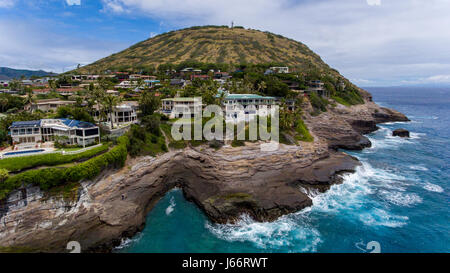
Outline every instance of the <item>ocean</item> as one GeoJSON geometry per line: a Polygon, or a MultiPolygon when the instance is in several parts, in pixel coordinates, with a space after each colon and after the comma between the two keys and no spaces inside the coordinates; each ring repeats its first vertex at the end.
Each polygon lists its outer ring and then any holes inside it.
{"type": "Polygon", "coordinates": [[[133,238],[125,240],[115,251],[128,253],[185,252],[343,252],[359,253],[369,252],[367,244],[374,241],[378,244],[381,252],[450,252],[450,103],[450,88],[420,88],[392,87],[388,88],[367,88],[376,102],[383,106],[395,109],[407,115],[413,121],[382,124],[379,130],[368,135],[373,144],[371,148],[356,152],[348,152],[359,159],[362,163],[355,173],[346,175],[343,184],[332,186],[328,192],[313,196],[313,206],[299,212],[284,216],[274,222],[258,223],[245,216],[236,224],[212,224],[195,205],[184,199],[181,190],[175,189],[165,195],[148,215],[144,230],[133,238]],[[411,138],[405,139],[391,136],[393,129],[404,128],[411,132],[411,138]]]}

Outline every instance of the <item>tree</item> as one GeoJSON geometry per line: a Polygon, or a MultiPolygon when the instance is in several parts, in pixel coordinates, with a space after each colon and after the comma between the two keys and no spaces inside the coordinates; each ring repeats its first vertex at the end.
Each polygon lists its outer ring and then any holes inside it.
{"type": "Polygon", "coordinates": [[[109,112],[111,125],[111,129],[113,129],[113,119],[112,115],[114,110],[114,107],[118,105],[121,101],[120,97],[119,97],[112,95],[107,95],[103,97],[102,104],[104,108],[105,109],[109,112]]]}
{"type": "Polygon", "coordinates": [[[8,86],[10,90],[16,91],[20,91],[22,86],[21,87],[21,83],[19,81],[15,80],[14,80],[10,82],[9,82],[8,86]]]}
{"type": "Polygon", "coordinates": [[[155,94],[150,92],[146,91],[144,93],[143,92],[139,101],[139,107],[143,116],[151,115],[159,108],[160,102],[159,98],[154,95],[155,94]]]}
{"type": "Polygon", "coordinates": [[[161,119],[159,115],[153,114],[155,115],[152,115],[144,116],[141,121],[142,125],[144,126],[147,131],[157,136],[159,136],[161,135],[160,126],[160,121],[161,119]]]}
{"type": "Polygon", "coordinates": [[[257,85],[257,89],[258,93],[262,93],[267,87],[266,83],[264,81],[260,81],[257,85]]]}
{"type": "Polygon", "coordinates": [[[3,183],[9,176],[9,174],[8,170],[4,169],[0,169],[0,183],[3,183]]]}
{"type": "Polygon", "coordinates": [[[48,84],[52,92],[55,92],[57,87],[57,84],[55,80],[50,80],[49,79],[48,84]]]}
{"type": "Polygon", "coordinates": [[[6,97],[2,97],[1,96],[0,101],[1,112],[4,112],[6,107],[7,107],[9,102],[7,98],[6,97]]]}
{"type": "Polygon", "coordinates": [[[290,130],[292,129],[293,121],[294,121],[292,112],[288,110],[288,108],[286,104],[286,100],[284,99],[282,99],[280,105],[279,110],[280,112],[279,117],[280,123],[279,121],[280,127],[280,129],[285,130],[290,130]]]}
{"type": "Polygon", "coordinates": [[[269,76],[266,80],[266,87],[265,92],[267,95],[279,97],[286,97],[289,91],[289,86],[281,81],[281,80],[273,76],[269,76]]]}
{"type": "MultiPolygon", "coordinates": [[[[35,102],[35,100],[33,96],[33,94],[31,90],[30,89],[27,93],[27,95],[24,102],[26,106],[27,105],[30,104],[30,105],[35,102]]],[[[31,106],[30,108],[31,112],[33,111],[31,106]]]]}

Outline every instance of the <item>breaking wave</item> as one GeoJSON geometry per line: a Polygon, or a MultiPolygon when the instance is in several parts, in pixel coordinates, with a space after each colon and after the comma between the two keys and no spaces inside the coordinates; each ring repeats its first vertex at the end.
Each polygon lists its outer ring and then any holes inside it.
{"type": "Polygon", "coordinates": [[[318,244],[322,241],[319,231],[314,227],[308,224],[302,213],[296,213],[284,216],[273,222],[257,222],[247,215],[242,215],[239,221],[233,224],[214,224],[207,221],[206,228],[215,235],[220,238],[227,241],[251,242],[258,247],[264,249],[290,249],[295,252],[316,252],[318,244]]]}
{"type": "Polygon", "coordinates": [[[166,215],[170,215],[174,210],[176,205],[174,197],[172,196],[170,200],[170,204],[166,209],[165,211],[166,215]]]}
{"type": "Polygon", "coordinates": [[[423,184],[423,188],[428,191],[433,192],[441,193],[444,192],[443,188],[438,185],[427,182],[427,184],[426,182],[424,186],[423,184]]]}
{"type": "Polygon", "coordinates": [[[415,165],[408,167],[413,170],[424,171],[428,171],[429,169],[427,167],[420,165],[415,165]]]}

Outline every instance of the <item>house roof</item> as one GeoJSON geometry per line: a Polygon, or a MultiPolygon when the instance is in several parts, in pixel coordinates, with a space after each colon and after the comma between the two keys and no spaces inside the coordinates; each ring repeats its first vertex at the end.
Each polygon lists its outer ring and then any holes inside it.
{"type": "MultiPolygon", "coordinates": [[[[71,128],[86,128],[97,127],[94,124],[87,122],[75,120],[63,118],[59,119],[55,119],[55,121],[59,121],[64,125],[71,128]]],[[[32,121],[19,121],[13,122],[10,128],[23,128],[36,127],[40,127],[42,123],[42,120],[34,120],[32,121]]]]}
{"type": "Polygon", "coordinates": [[[17,128],[34,127],[39,127],[41,123],[41,120],[34,120],[32,121],[19,121],[13,122],[10,128],[17,128]]]}
{"type": "Polygon", "coordinates": [[[261,96],[256,94],[255,94],[230,94],[228,95],[224,98],[228,100],[235,99],[268,99],[272,100],[276,98],[272,97],[261,96]]]}
{"type": "Polygon", "coordinates": [[[94,124],[87,122],[75,120],[62,118],[63,119],[59,119],[67,126],[73,128],[77,127],[78,128],[85,128],[96,127],[94,124]]]}
{"type": "Polygon", "coordinates": [[[167,101],[184,102],[197,101],[201,99],[202,98],[192,97],[179,97],[175,98],[171,98],[163,99],[163,101],[167,101]]]}

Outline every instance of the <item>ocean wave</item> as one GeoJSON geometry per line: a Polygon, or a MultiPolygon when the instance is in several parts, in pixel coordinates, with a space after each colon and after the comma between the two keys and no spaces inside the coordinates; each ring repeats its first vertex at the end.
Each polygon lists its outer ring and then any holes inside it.
{"type": "Polygon", "coordinates": [[[407,216],[400,216],[391,214],[384,210],[379,208],[375,208],[370,211],[366,213],[362,213],[360,216],[360,220],[366,225],[371,226],[382,226],[394,228],[402,227],[402,226],[406,225],[409,219],[407,216]]]}
{"type": "Polygon", "coordinates": [[[322,241],[319,231],[300,219],[304,216],[300,214],[292,214],[284,216],[273,222],[257,222],[247,215],[242,215],[239,221],[233,224],[214,224],[207,221],[206,228],[217,237],[230,242],[236,241],[243,242],[250,242],[260,248],[267,249],[283,249],[287,247],[291,249],[295,252],[316,252],[318,244],[322,241]]]}
{"type": "Polygon", "coordinates": [[[374,198],[374,196],[380,195],[380,191],[391,192],[396,192],[396,197],[389,201],[405,205],[409,205],[419,202],[416,196],[398,192],[404,190],[405,177],[392,171],[373,167],[367,162],[362,160],[362,165],[357,167],[355,172],[344,175],[342,184],[334,185],[326,192],[319,194],[315,191],[308,188],[298,188],[313,200],[312,206],[301,211],[284,216],[273,222],[257,222],[247,215],[242,216],[235,224],[217,224],[206,221],[205,226],[212,234],[221,239],[231,242],[249,242],[260,248],[269,250],[280,249],[296,252],[315,252],[323,240],[318,228],[313,224],[318,215],[334,217],[340,217],[356,224],[360,221],[369,226],[383,226],[395,228],[408,224],[408,217],[395,215],[385,209],[377,208],[385,204],[380,203],[380,198],[374,198]]]}
{"type": "Polygon", "coordinates": [[[414,144],[415,142],[414,140],[420,139],[427,134],[421,133],[410,132],[410,138],[404,138],[392,135],[393,130],[389,128],[385,127],[380,127],[380,130],[371,135],[367,136],[373,145],[370,148],[366,149],[366,153],[370,153],[374,150],[383,149],[392,149],[390,150],[398,149],[400,145],[407,144],[414,144]]]}
{"type": "Polygon", "coordinates": [[[427,171],[430,170],[426,167],[422,165],[413,165],[409,167],[409,168],[413,170],[423,171],[427,171]]]}
{"type": "Polygon", "coordinates": [[[174,197],[172,196],[170,200],[170,204],[166,209],[165,211],[166,215],[170,215],[174,210],[176,205],[174,197]]]}
{"type": "Polygon", "coordinates": [[[379,193],[383,198],[385,200],[392,204],[399,206],[404,206],[409,207],[415,204],[421,203],[422,202],[422,198],[418,195],[414,193],[404,193],[393,191],[380,190],[379,193]]]}
{"type": "Polygon", "coordinates": [[[132,238],[123,238],[122,237],[120,245],[114,248],[116,250],[120,250],[126,248],[127,248],[134,243],[140,241],[143,235],[144,234],[140,232],[132,238]]]}
{"type": "Polygon", "coordinates": [[[434,192],[441,193],[444,191],[443,188],[438,185],[427,182],[427,184],[426,182],[424,186],[423,184],[423,188],[428,191],[434,192]]]}

